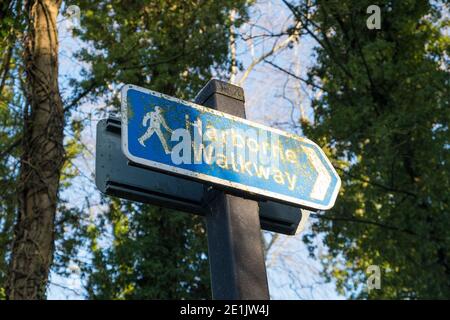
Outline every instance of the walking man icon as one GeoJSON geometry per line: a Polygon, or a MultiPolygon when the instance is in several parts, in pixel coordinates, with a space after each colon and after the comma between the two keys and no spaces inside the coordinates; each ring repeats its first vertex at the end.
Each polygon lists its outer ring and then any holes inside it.
{"type": "Polygon", "coordinates": [[[170,154],[171,152],[165,138],[163,133],[161,130],[161,125],[171,134],[173,130],[167,125],[162,113],[162,109],[158,106],[156,106],[155,111],[147,113],[144,117],[142,123],[143,126],[146,127],[148,122],[151,122],[147,130],[144,135],[143,135],[138,139],[140,144],[145,147],[145,141],[148,140],[155,132],[158,137],[163,147],[166,154],[170,154]]]}

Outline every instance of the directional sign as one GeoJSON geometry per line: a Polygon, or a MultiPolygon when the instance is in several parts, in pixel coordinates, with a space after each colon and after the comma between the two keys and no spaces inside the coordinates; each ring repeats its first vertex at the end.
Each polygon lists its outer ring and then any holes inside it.
{"type": "MultiPolygon", "coordinates": [[[[110,117],[99,121],[97,125],[96,136],[95,182],[99,190],[106,194],[130,200],[157,205],[203,216],[205,209],[204,202],[205,187],[201,183],[181,177],[172,176],[130,163],[121,150],[121,123],[120,119],[110,117]]],[[[306,211],[299,208],[271,201],[258,201],[261,229],[291,235],[296,234],[300,222],[306,211]]]]}
{"type": "Polygon", "coordinates": [[[122,150],[129,160],[140,165],[158,170],[239,191],[262,198],[271,199],[312,209],[325,210],[333,206],[340,187],[340,178],[323,152],[315,143],[307,139],[208,108],[145,89],[127,84],[122,90],[122,150]]]}

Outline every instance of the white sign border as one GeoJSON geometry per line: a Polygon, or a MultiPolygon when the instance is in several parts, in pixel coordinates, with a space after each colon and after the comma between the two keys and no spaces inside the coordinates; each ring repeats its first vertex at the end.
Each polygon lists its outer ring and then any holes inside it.
{"type": "Polygon", "coordinates": [[[133,162],[161,170],[167,171],[220,185],[268,197],[274,200],[279,200],[314,209],[321,210],[327,210],[333,207],[337,197],[341,184],[341,180],[334,168],[321,148],[311,140],[288,133],[278,129],[273,128],[206,107],[157,92],[130,84],[125,84],[121,90],[121,111],[122,125],[121,132],[122,150],[126,157],[133,162]],[[252,126],[266,130],[284,136],[316,146],[331,169],[337,178],[337,182],[331,196],[330,201],[327,205],[323,205],[305,200],[301,200],[293,197],[262,189],[256,187],[252,187],[239,183],[184,169],[150,160],[137,157],[131,154],[128,149],[128,116],[127,93],[131,89],[182,104],[188,105],[202,112],[207,112],[252,126]]]}

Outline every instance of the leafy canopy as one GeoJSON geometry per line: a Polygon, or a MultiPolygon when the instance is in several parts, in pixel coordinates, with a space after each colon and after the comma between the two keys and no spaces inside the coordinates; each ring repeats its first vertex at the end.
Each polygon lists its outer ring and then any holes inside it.
{"type": "MultiPolygon", "coordinates": [[[[77,53],[76,58],[89,66],[82,71],[82,79],[73,80],[76,96],[94,99],[105,98],[108,106],[118,108],[118,88],[127,82],[181,98],[192,99],[212,75],[227,76],[229,67],[229,34],[231,24],[239,25],[246,17],[246,12],[249,2],[244,0],[216,1],[185,0],[181,1],[148,1],[139,0],[130,2],[118,1],[84,1],[80,3],[82,28],[76,34],[88,45],[77,53]],[[232,9],[237,11],[239,19],[229,20],[232,9]]],[[[208,264],[205,232],[202,219],[170,210],[105,197],[102,202],[109,207],[107,212],[95,221],[84,225],[75,237],[89,240],[89,251],[93,257],[93,263],[82,267],[87,278],[86,287],[89,298],[114,299],[143,299],[206,298],[210,297],[208,264]]]]}
{"type": "MultiPolygon", "coordinates": [[[[322,145],[333,159],[343,182],[341,192],[335,207],[314,224],[312,233],[322,233],[329,250],[322,258],[328,278],[335,278],[342,293],[361,298],[448,298],[450,294],[450,209],[449,192],[450,188],[449,109],[449,37],[442,32],[448,21],[440,15],[443,3],[436,1],[413,0],[403,1],[378,1],[381,11],[381,30],[370,30],[366,27],[367,7],[373,3],[369,1],[346,0],[342,1],[315,1],[310,21],[306,15],[307,7],[300,5],[294,9],[297,19],[304,21],[304,25],[314,31],[320,44],[316,49],[317,61],[308,78],[322,88],[313,103],[314,123],[303,122],[304,134],[322,145]],[[367,292],[366,280],[371,274],[366,272],[369,265],[378,265],[381,269],[381,289],[367,292]]],[[[313,234],[304,237],[308,243],[313,234]]]]}

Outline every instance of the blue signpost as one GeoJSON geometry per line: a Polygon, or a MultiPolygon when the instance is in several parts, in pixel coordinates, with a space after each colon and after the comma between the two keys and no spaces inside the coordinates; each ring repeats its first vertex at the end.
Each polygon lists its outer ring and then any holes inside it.
{"type": "MultiPolygon", "coordinates": [[[[121,149],[129,162],[122,161],[122,166],[111,165],[112,170],[123,170],[137,174],[125,178],[117,172],[118,182],[98,171],[99,185],[111,188],[115,186],[119,193],[144,194],[141,198],[150,198],[145,189],[135,187],[151,185],[147,180],[150,176],[164,184],[190,179],[203,183],[203,190],[197,190],[198,204],[205,215],[208,243],[208,253],[211,271],[212,294],[214,299],[269,299],[269,294],[261,235],[259,208],[269,200],[282,203],[281,207],[327,210],[333,206],[340,187],[340,178],[322,150],[310,140],[246,120],[244,92],[242,88],[214,79],[209,81],[199,93],[194,104],[132,85],[125,85],[122,90],[121,131],[121,149]]],[[[155,188],[157,194],[151,196],[167,200],[174,194],[168,191],[176,189],[177,201],[194,196],[185,183],[177,188],[155,188]]],[[[97,165],[109,160],[101,158],[97,165]]]]}
{"type": "Polygon", "coordinates": [[[122,90],[122,149],[128,160],[146,167],[190,178],[227,189],[234,190],[254,197],[273,200],[315,210],[327,210],[333,206],[340,187],[340,178],[322,150],[310,140],[252,122],[232,115],[131,85],[126,85],[122,90]]]}

